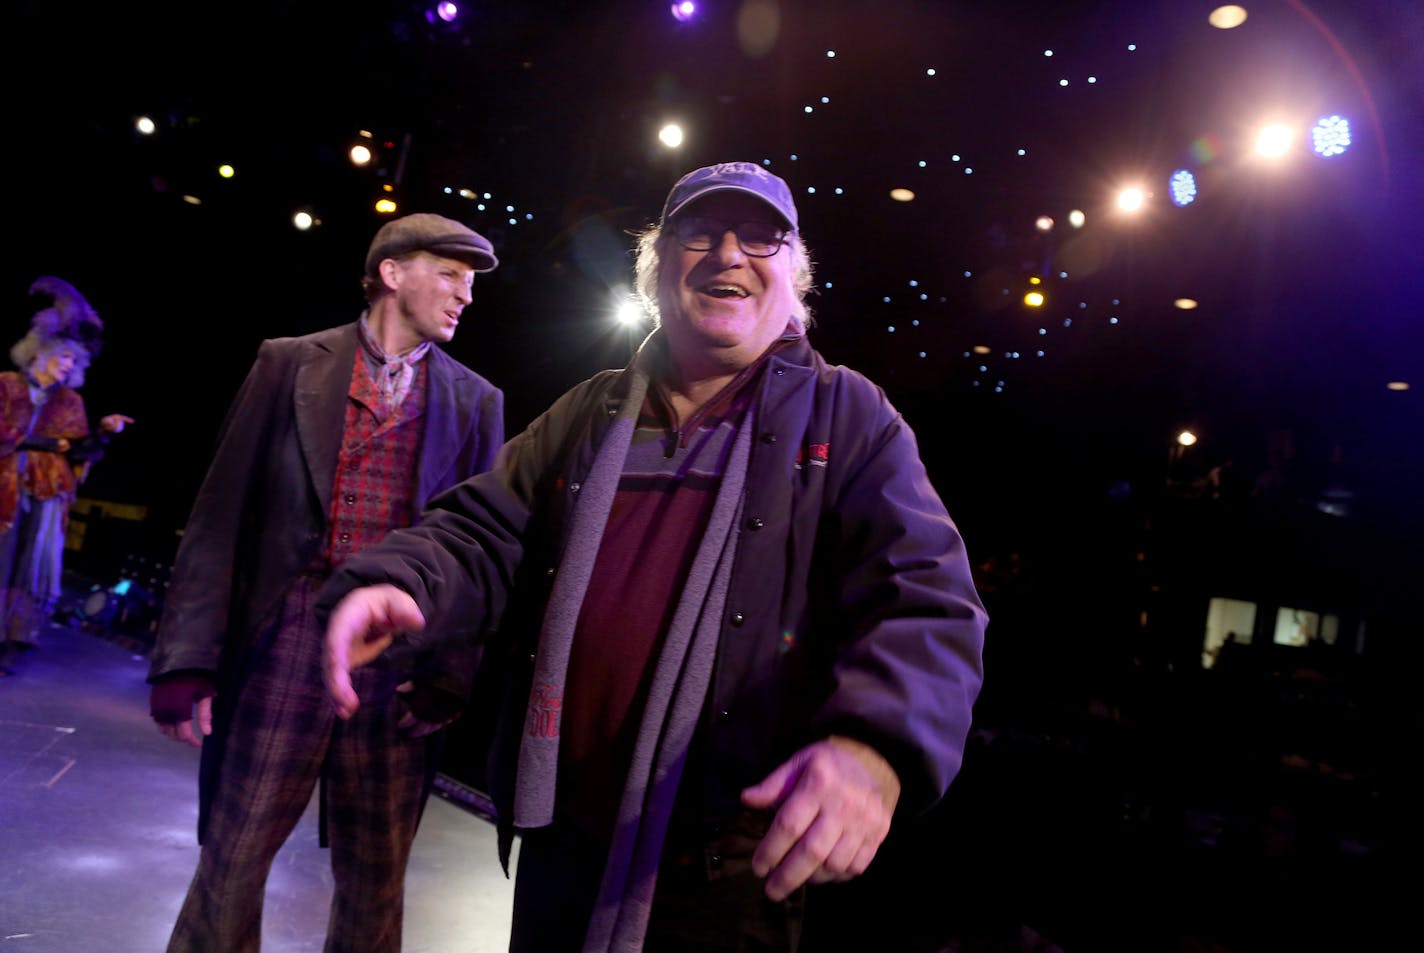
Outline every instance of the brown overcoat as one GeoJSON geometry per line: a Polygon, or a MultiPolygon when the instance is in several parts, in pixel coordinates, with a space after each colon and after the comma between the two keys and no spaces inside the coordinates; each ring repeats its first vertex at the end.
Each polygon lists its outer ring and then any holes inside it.
{"type": "MultiPolygon", "coordinates": [[[[318,557],[327,535],[332,490],[358,336],[354,323],[300,337],[265,340],[222,425],[216,451],[196,499],[175,560],[150,668],[149,681],[172,671],[197,670],[213,674],[219,690],[214,733],[203,743],[199,832],[201,838],[212,797],[212,782],[224,752],[222,699],[237,698],[241,655],[258,625],[277,609],[286,590],[318,557]]],[[[428,353],[428,398],[416,478],[416,512],[437,492],[490,467],[503,440],[503,394],[492,384],[436,347],[428,353]]],[[[478,657],[474,649],[453,644],[435,651],[427,661],[428,683],[468,698],[478,657]]]]}

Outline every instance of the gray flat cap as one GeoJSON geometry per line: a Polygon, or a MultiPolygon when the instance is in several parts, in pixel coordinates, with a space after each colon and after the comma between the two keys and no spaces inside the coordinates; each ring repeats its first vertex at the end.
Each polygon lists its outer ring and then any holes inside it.
{"type": "Polygon", "coordinates": [[[413,213],[388,222],[376,233],[365,260],[366,275],[375,276],[382,260],[422,250],[438,255],[466,261],[479,273],[493,271],[498,264],[491,242],[462,223],[433,213],[413,213]]]}

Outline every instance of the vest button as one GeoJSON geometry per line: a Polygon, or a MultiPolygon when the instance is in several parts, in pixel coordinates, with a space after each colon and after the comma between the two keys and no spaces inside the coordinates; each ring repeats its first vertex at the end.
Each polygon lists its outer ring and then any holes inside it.
{"type": "Polygon", "coordinates": [[[730,617],[731,626],[738,627],[742,626],[745,620],[744,614],[740,612],[733,612],[730,617]]]}
{"type": "Polygon", "coordinates": [[[354,493],[348,493],[345,498],[345,502],[348,504],[355,504],[357,498],[354,493]]]}
{"type": "Polygon", "coordinates": [[[761,529],[765,526],[764,520],[758,517],[750,517],[746,522],[746,527],[753,532],[761,529]]]}

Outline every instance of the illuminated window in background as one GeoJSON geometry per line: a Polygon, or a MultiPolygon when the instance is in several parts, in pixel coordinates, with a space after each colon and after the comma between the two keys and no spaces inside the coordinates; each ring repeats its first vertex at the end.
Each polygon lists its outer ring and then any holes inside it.
{"type": "Polygon", "coordinates": [[[1257,610],[1256,603],[1226,598],[1212,598],[1209,603],[1203,644],[1202,661],[1203,668],[1213,667],[1229,634],[1233,642],[1239,645],[1249,644],[1254,630],[1257,610]]]}
{"type": "Polygon", "coordinates": [[[1339,632],[1339,619],[1336,615],[1326,614],[1321,620],[1319,635],[1320,640],[1329,645],[1334,645],[1337,640],[1339,632]]]}
{"type": "Polygon", "coordinates": [[[1282,607],[1278,610],[1272,642],[1279,645],[1304,646],[1321,635],[1321,617],[1317,613],[1290,607],[1282,607]]]}

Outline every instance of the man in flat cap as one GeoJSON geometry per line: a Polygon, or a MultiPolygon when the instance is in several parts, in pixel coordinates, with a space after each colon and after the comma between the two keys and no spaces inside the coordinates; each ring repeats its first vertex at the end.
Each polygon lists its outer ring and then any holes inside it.
{"type": "Polygon", "coordinates": [[[806,340],[811,266],[788,184],[759,165],[736,161],[695,170],[672,187],[659,223],[640,237],[636,269],[640,293],[659,322],[628,366],[580,383],[503,448],[494,468],[437,496],[418,524],[343,562],[318,598],[318,615],[329,614],[326,677],[342,717],[361,718],[360,681],[366,661],[399,667],[401,656],[454,635],[488,640],[486,676],[500,670],[507,699],[488,772],[506,864],[515,832],[521,837],[510,949],[516,953],[794,951],[813,885],[857,877],[874,858],[894,819],[925,810],[941,798],[959,769],[979,688],[985,619],[961,538],[928,477],[910,429],[879,388],[852,369],[829,365],[806,340]]]}
{"type": "Polygon", "coordinates": [[[264,885],[274,857],[305,810],[320,780],[323,846],[330,845],[334,887],[326,950],[330,953],[389,953],[400,949],[405,871],[413,837],[436,772],[439,741],[468,698],[480,647],[451,640],[414,656],[400,678],[371,668],[358,675],[362,716],[338,721],[321,683],[322,630],[313,614],[314,596],[335,565],[416,518],[433,494],[489,468],[503,439],[503,394],[435,345],[450,341],[471,298],[474,276],[498,265],[490,242],[460,222],[421,212],[391,221],[378,230],[367,254],[363,284],[368,307],[356,322],[307,335],[265,340],[227,415],[176,557],[150,668],[151,713],[163,735],[202,748],[199,791],[200,861],[168,946],[170,952],[214,953],[259,949],[264,885]]]}

